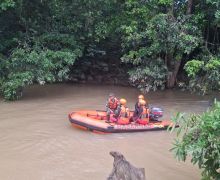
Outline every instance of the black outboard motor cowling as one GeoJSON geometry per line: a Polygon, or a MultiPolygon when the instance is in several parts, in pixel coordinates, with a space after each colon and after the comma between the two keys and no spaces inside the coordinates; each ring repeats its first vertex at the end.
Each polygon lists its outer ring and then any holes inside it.
{"type": "Polygon", "coordinates": [[[163,115],[163,110],[160,108],[156,107],[152,107],[151,109],[150,107],[150,120],[157,121],[159,121],[159,117],[160,119],[163,115]]]}

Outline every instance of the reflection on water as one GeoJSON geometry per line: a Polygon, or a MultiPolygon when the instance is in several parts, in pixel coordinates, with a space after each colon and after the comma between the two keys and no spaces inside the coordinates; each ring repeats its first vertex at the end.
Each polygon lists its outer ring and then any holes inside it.
{"type": "MultiPolygon", "coordinates": [[[[87,132],[72,128],[68,120],[67,115],[70,111],[84,109],[104,109],[106,98],[109,92],[113,92],[120,97],[125,97],[128,101],[128,106],[133,109],[136,98],[139,92],[133,88],[109,86],[81,85],[60,84],[58,85],[50,85],[42,87],[37,86],[27,89],[24,93],[24,97],[21,101],[7,103],[2,101],[0,103],[0,179],[9,180],[19,179],[46,180],[71,180],[75,179],[80,180],[94,179],[101,180],[106,178],[111,171],[113,160],[108,151],[114,150],[119,151],[125,155],[127,159],[137,166],[146,168],[146,177],[155,180],[180,180],[199,179],[199,173],[198,169],[189,163],[180,163],[174,159],[172,154],[169,151],[174,136],[165,131],[157,132],[147,132],[128,134],[118,134],[100,135],[87,132]]],[[[192,112],[198,113],[204,111],[209,105],[210,96],[201,97],[184,92],[176,91],[164,91],[151,93],[147,95],[150,104],[161,107],[165,110],[165,118],[169,118],[172,113],[177,111],[192,112]]]]}

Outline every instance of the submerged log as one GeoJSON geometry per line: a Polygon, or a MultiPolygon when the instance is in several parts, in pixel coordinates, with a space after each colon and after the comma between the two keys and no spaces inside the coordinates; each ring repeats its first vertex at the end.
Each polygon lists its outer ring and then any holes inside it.
{"type": "Polygon", "coordinates": [[[144,168],[137,168],[130,164],[121,153],[112,151],[110,153],[114,158],[113,169],[111,173],[107,179],[108,180],[145,180],[145,172],[144,168]]]}

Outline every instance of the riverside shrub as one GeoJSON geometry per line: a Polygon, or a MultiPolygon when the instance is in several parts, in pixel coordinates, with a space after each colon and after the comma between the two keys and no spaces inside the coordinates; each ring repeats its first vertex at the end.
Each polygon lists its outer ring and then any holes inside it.
{"type": "Polygon", "coordinates": [[[212,107],[202,114],[200,115],[196,115],[194,114],[187,117],[183,114],[179,113],[177,115],[173,120],[174,124],[179,124],[180,128],[177,131],[177,136],[173,145],[172,151],[174,152],[176,158],[181,161],[185,161],[187,157],[190,157],[193,164],[197,164],[202,171],[202,179],[213,180],[220,179],[220,119],[220,102],[215,101],[212,107]]]}

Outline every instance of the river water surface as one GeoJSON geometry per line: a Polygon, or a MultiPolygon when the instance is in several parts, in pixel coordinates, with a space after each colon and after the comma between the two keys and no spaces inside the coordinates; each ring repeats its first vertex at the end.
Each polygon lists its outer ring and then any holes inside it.
{"type": "MultiPolygon", "coordinates": [[[[147,132],[128,134],[117,134],[101,135],[79,130],[71,127],[67,116],[69,112],[84,109],[103,109],[109,92],[113,92],[119,97],[125,97],[128,102],[128,106],[132,109],[139,92],[134,88],[110,86],[59,84],[58,85],[36,86],[31,87],[25,90],[23,99],[15,102],[6,103],[0,99],[0,180],[89,180],[104,180],[112,170],[113,159],[109,154],[110,150],[119,151],[125,155],[126,159],[136,166],[145,168],[147,180],[195,180],[200,179],[199,170],[188,161],[185,163],[181,163],[174,159],[173,155],[169,150],[172,146],[174,135],[165,131],[155,132],[147,132]]],[[[165,110],[165,118],[169,118],[171,114],[177,111],[199,113],[207,109],[209,105],[210,96],[206,96],[202,97],[179,91],[170,91],[165,91],[151,93],[147,95],[150,104],[161,107],[165,110]]]]}

